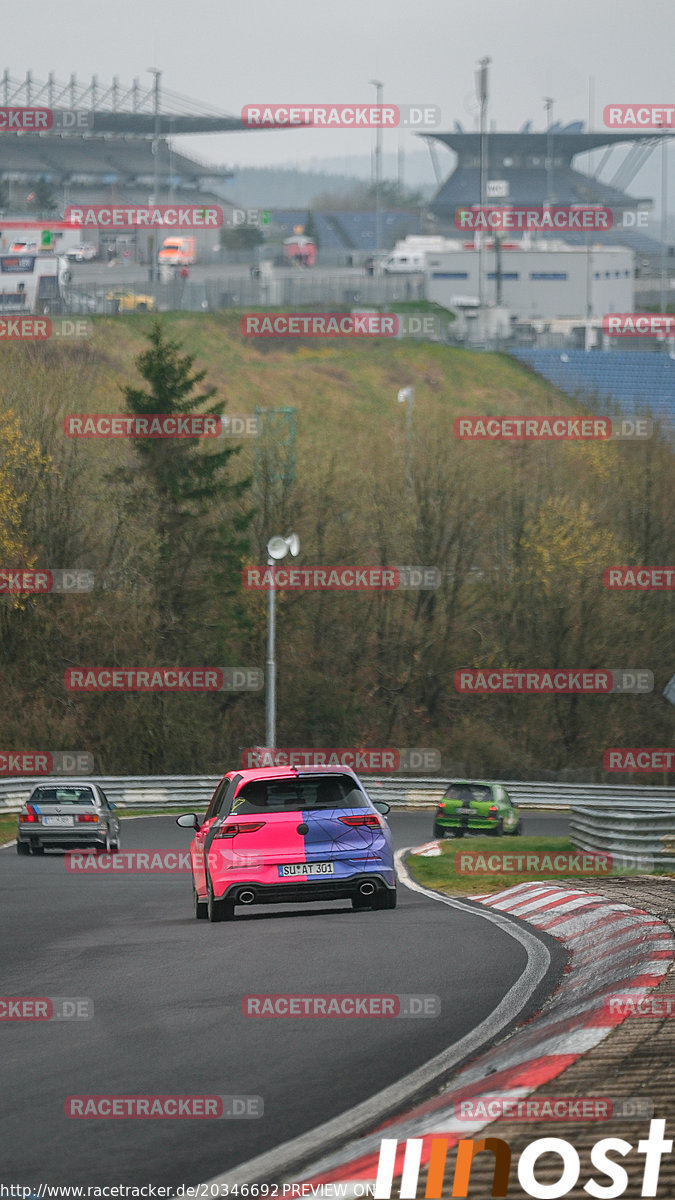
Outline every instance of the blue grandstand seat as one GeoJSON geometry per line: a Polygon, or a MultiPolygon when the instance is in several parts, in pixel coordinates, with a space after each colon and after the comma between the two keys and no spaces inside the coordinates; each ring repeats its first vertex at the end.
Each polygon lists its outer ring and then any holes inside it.
{"type": "Polygon", "coordinates": [[[573,349],[553,349],[519,348],[511,351],[512,355],[571,397],[600,412],[606,413],[618,408],[620,414],[631,416],[646,414],[659,421],[669,435],[675,434],[675,360],[667,353],[633,351],[629,352],[604,352],[573,349]]]}

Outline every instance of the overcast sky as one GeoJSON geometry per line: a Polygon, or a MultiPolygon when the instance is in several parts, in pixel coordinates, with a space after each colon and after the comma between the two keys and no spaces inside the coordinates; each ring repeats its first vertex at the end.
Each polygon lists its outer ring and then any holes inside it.
{"type": "MultiPolygon", "coordinates": [[[[30,69],[38,80],[53,70],[60,81],[74,73],[83,80],[96,73],[102,86],[115,75],[127,85],[136,76],[150,87],[149,67],[161,68],[163,87],[237,115],[244,104],[263,102],[373,102],[376,93],[369,80],[378,78],[385,83],[384,98],[392,103],[433,104],[441,107],[443,128],[452,129],[455,118],[471,130],[476,109],[474,71],[479,57],[492,58],[489,114],[499,130],[515,129],[531,118],[535,129],[545,128],[544,95],[555,98],[554,118],[564,122],[589,118],[589,79],[593,79],[595,127],[600,128],[605,103],[674,101],[675,0],[299,0],[68,0],[60,5],[51,0],[0,0],[0,29],[5,67],[17,78],[30,69]]],[[[299,130],[207,136],[193,139],[183,147],[210,162],[254,166],[372,153],[373,131],[299,130]]],[[[385,151],[395,151],[400,137],[407,151],[425,146],[409,133],[385,132],[385,151]]],[[[451,158],[441,149],[443,170],[451,158]]]]}

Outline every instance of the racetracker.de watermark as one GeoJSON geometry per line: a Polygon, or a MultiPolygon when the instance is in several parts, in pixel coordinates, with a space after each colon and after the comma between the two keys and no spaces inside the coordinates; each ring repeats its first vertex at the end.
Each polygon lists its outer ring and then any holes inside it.
{"type": "Polygon", "coordinates": [[[509,694],[542,695],[569,694],[648,693],[654,691],[654,677],[651,671],[644,669],[603,670],[576,668],[535,669],[531,668],[509,669],[460,669],[455,672],[454,687],[457,692],[476,695],[509,694]]]}
{"type": "Polygon", "coordinates": [[[242,1012],[245,1017],[270,1018],[353,1018],[368,1017],[386,1018],[437,1017],[442,1010],[439,996],[424,994],[393,994],[371,995],[341,994],[301,995],[279,994],[245,995],[242,999],[242,1012]]]}
{"type": "Polygon", "coordinates": [[[527,206],[476,206],[458,208],[454,215],[454,226],[461,231],[485,230],[500,231],[529,230],[540,231],[557,231],[610,230],[613,225],[613,214],[610,208],[586,206],[531,207],[527,206]]]}
{"type": "Polygon", "coordinates": [[[240,333],[245,337],[287,338],[318,337],[437,337],[440,333],[440,318],[432,314],[418,313],[384,313],[363,311],[347,313],[244,313],[240,319],[240,333]]]}
{"type": "Polygon", "coordinates": [[[32,997],[0,996],[0,1021],[59,1021],[92,1020],[94,1015],[94,999],[83,997],[32,997]]]}
{"type": "Polygon", "coordinates": [[[634,104],[610,104],[605,106],[603,110],[603,119],[606,126],[610,128],[657,129],[675,127],[675,105],[651,104],[634,104]]]}
{"type": "Polygon", "coordinates": [[[51,109],[43,107],[8,107],[2,106],[0,110],[0,132],[7,132],[16,133],[28,131],[33,132],[44,132],[54,127],[54,116],[51,109]]]}
{"type": "Polygon", "coordinates": [[[219,228],[223,223],[223,211],[220,206],[188,205],[112,205],[96,204],[87,206],[67,206],[64,215],[65,221],[82,228],[126,229],[141,228],[219,228]]]}
{"type": "Polygon", "coordinates": [[[675,567],[655,566],[633,567],[613,567],[605,568],[603,575],[603,583],[606,588],[612,590],[633,590],[640,591],[653,590],[658,591],[675,589],[675,567]]]}
{"type": "Polygon", "coordinates": [[[0,776],[67,775],[90,775],[94,769],[94,756],[89,752],[66,751],[34,751],[0,751],[0,776]]]}
{"type": "Polygon", "coordinates": [[[641,992],[614,993],[605,997],[603,1003],[603,1011],[605,1015],[616,1020],[622,1020],[628,1017],[668,1019],[675,1018],[675,994],[645,994],[641,992]]]}
{"type": "Polygon", "coordinates": [[[271,211],[254,208],[246,209],[233,208],[230,213],[225,215],[224,221],[224,225],[235,228],[243,226],[256,228],[271,225],[272,217],[271,211]]]}
{"type": "Polygon", "coordinates": [[[91,336],[93,324],[90,318],[55,317],[21,315],[23,316],[0,316],[0,341],[38,341],[61,338],[86,338],[91,336]]]}
{"type": "Polygon", "coordinates": [[[260,691],[265,684],[262,669],[251,667],[200,668],[151,668],[71,668],[65,671],[64,680],[66,689],[70,691],[90,692],[97,691],[120,692],[206,692],[231,691],[260,691]]]}
{"type": "Polygon", "coordinates": [[[64,436],[72,438],[153,438],[157,439],[174,438],[207,438],[251,436],[259,436],[261,429],[261,419],[253,415],[242,414],[222,415],[205,415],[151,414],[142,415],[77,413],[65,415],[63,422],[64,436]]]}
{"type": "Polygon", "coordinates": [[[454,856],[454,870],[461,875],[499,876],[506,875],[607,875],[613,872],[613,859],[611,855],[592,852],[569,852],[553,853],[541,852],[519,853],[501,852],[487,853],[472,851],[457,851],[454,856]]]}
{"type": "Polygon", "coordinates": [[[0,594],[87,593],[93,591],[95,579],[92,571],[76,569],[20,569],[0,568],[0,594]]]}
{"type": "Polygon", "coordinates": [[[358,591],[387,590],[434,590],[441,586],[441,574],[438,568],[425,566],[369,567],[344,566],[322,567],[313,566],[292,567],[267,566],[263,567],[250,567],[242,569],[242,584],[245,590],[299,590],[303,591],[330,590],[358,591]]]}
{"type": "Polygon", "coordinates": [[[675,337],[675,314],[661,314],[653,313],[634,312],[630,313],[614,313],[602,315],[602,333],[610,337],[656,337],[660,339],[675,337]]]}
{"type": "Polygon", "coordinates": [[[277,748],[253,747],[242,751],[241,766],[245,769],[264,767],[289,766],[321,767],[326,766],[346,766],[357,772],[384,773],[402,771],[438,772],[441,768],[441,751],[431,748],[412,747],[408,748],[277,748]]]}
{"type": "Polygon", "coordinates": [[[466,1121],[506,1119],[520,1121],[570,1121],[591,1122],[638,1116],[652,1117],[654,1109],[653,1101],[640,1097],[574,1096],[556,1096],[534,1095],[526,1097],[501,1093],[494,1093],[453,1101],[453,1112],[457,1119],[466,1121]]]}
{"type": "Polygon", "coordinates": [[[537,416],[514,416],[502,417],[483,414],[455,418],[453,422],[453,436],[459,440],[482,441],[599,441],[643,439],[651,437],[653,433],[653,421],[648,418],[625,418],[613,420],[607,417],[537,416]]]}
{"type": "Polygon", "coordinates": [[[179,874],[191,871],[190,851],[163,850],[157,849],[148,851],[102,852],[68,850],[63,857],[66,869],[69,873],[139,874],[179,874]]]}
{"type": "Polygon", "coordinates": [[[93,113],[83,110],[53,109],[42,106],[2,106],[0,110],[0,133],[43,132],[54,130],[77,132],[93,128],[93,113]]]}
{"type": "Polygon", "coordinates": [[[644,772],[669,772],[675,770],[675,749],[663,747],[616,747],[605,750],[603,757],[603,768],[609,772],[639,773],[644,772]]]}
{"type": "Polygon", "coordinates": [[[379,104],[319,104],[259,103],[244,105],[241,111],[241,119],[244,126],[250,128],[307,127],[315,129],[338,128],[342,129],[395,128],[407,127],[418,128],[436,128],[441,122],[441,111],[438,106],[431,104],[401,105],[379,104]]]}
{"type": "Polygon", "coordinates": [[[76,1119],[249,1119],[262,1117],[264,1112],[263,1097],[251,1095],[156,1095],[84,1095],[67,1097],[63,1107],[67,1118],[76,1119]]]}

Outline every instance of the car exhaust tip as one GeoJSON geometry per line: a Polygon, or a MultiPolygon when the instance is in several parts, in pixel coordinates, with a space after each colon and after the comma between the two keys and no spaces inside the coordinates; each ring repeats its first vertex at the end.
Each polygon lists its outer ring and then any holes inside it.
{"type": "Polygon", "coordinates": [[[255,894],[253,890],[249,889],[245,889],[238,894],[237,901],[238,903],[247,905],[253,903],[255,899],[255,894]]]}
{"type": "Polygon", "coordinates": [[[360,895],[365,896],[372,896],[376,889],[374,883],[370,882],[365,882],[360,885],[359,890],[360,895]]]}

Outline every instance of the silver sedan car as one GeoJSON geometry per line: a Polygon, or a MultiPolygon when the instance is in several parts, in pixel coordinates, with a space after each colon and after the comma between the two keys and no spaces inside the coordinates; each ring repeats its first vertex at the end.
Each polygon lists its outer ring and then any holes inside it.
{"type": "Polygon", "coordinates": [[[103,851],[120,851],[120,822],[114,813],[115,805],[109,802],[99,784],[64,779],[37,784],[19,815],[16,846],[19,855],[43,854],[46,848],[72,849],[93,848],[103,851]]]}

